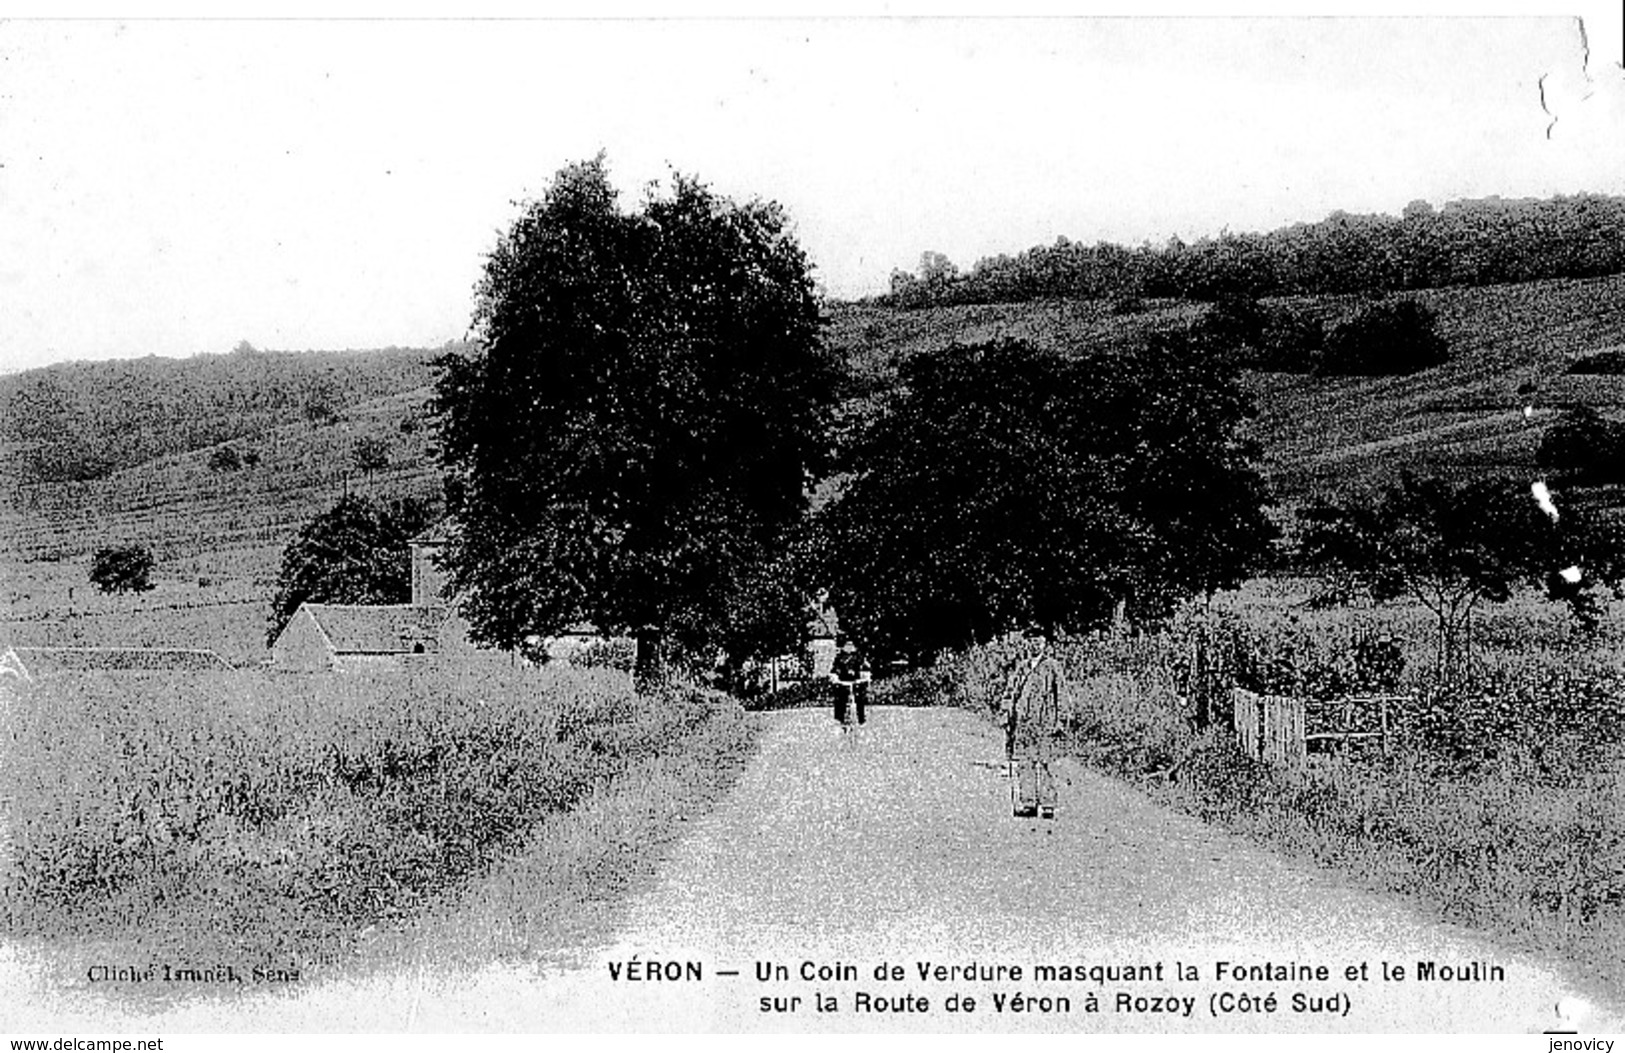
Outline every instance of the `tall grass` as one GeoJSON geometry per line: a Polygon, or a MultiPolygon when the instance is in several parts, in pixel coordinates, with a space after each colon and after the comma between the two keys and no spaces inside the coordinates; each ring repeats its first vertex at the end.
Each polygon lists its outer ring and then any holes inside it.
{"type": "Polygon", "coordinates": [[[6,800],[11,862],[0,890],[0,921],[11,936],[137,934],[152,951],[286,957],[329,953],[363,928],[417,912],[518,844],[535,827],[634,765],[715,726],[743,721],[738,705],[724,697],[678,688],[653,699],[633,695],[624,675],[608,670],[529,669],[477,664],[382,676],[289,677],[249,672],[196,677],[130,674],[54,678],[29,688],[12,703],[8,762],[0,772],[0,800],[6,800]]]}

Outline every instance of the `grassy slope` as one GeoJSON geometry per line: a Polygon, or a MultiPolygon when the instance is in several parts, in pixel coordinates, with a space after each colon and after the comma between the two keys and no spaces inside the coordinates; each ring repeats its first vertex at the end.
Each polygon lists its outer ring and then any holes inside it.
{"type": "Polygon", "coordinates": [[[1252,431],[1265,449],[1265,467],[1284,496],[1346,489],[1390,477],[1402,467],[1417,466],[1455,475],[1488,472],[1533,476],[1540,435],[1566,406],[1591,405],[1606,414],[1625,405],[1625,377],[1565,375],[1568,363],[1585,353],[1625,342],[1625,276],[1602,279],[1431,291],[1419,297],[1436,310],[1454,356],[1449,364],[1408,377],[1326,380],[1280,375],[1255,375],[1251,380],[1259,412],[1252,431]],[[1518,394],[1525,383],[1537,386],[1533,397],[1518,394]],[[1534,412],[1526,421],[1523,411],[1527,404],[1534,412]]]}

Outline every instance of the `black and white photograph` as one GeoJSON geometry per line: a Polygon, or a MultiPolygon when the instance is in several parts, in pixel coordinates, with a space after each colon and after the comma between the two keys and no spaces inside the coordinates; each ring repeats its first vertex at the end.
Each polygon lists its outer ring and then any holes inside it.
{"type": "Polygon", "coordinates": [[[9,1049],[190,1050],[257,1036],[487,1036],[714,1033],[1173,1036],[1180,1048],[1258,1035],[1516,1035],[1500,1049],[1608,1051],[1625,1029],[1625,81],[1618,15],[1418,12],[1400,16],[1049,14],[336,19],[28,18],[0,21],[0,1024],[9,1049]]]}

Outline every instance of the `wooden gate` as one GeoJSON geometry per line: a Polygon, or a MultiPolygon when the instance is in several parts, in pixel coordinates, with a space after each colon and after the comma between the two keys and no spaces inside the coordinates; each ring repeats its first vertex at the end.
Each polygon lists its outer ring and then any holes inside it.
{"type": "Polygon", "coordinates": [[[1232,688],[1231,695],[1233,726],[1242,750],[1250,756],[1269,764],[1293,771],[1303,771],[1307,765],[1305,730],[1305,708],[1303,700],[1283,696],[1261,695],[1239,688],[1232,688]]]}

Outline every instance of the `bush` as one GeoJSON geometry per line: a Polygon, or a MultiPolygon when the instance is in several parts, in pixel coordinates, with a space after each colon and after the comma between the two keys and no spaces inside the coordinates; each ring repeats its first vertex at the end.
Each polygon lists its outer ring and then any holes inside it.
{"type": "Polygon", "coordinates": [[[1397,298],[1366,304],[1334,322],[1325,333],[1324,346],[1316,361],[1315,373],[1323,376],[1372,375],[1408,375],[1443,363],[1449,359],[1449,344],[1436,330],[1436,316],[1430,308],[1413,299],[1397,298]]]}
{"type": "Polygon", "coordinates": [[[1298,373],[1309,373],[1323,348],[1325,336],[1321,324],[1313,317],[1283,306],[1269,307],[1250,297],[1228,295],[1215,302],[1202,321],[1202,331],[1228,361],[1237,366],[1259,370],[1298,373]]]}
{"type": "Polygon", "coordinates": [[[150,576],[155,566],[155,559],[150,549],[141,545],[133,544],[100,548],[94,555],[88,579],[104,593],[148,591],[152,588],[150,576]]]}
{"type": "Polygon", "coordinates": [[[243,465],[243,459],[232,446],[223,445],[213,449],[208,458],[208,465],[212,470],[224,472],[238,470],[243,465]]]}

